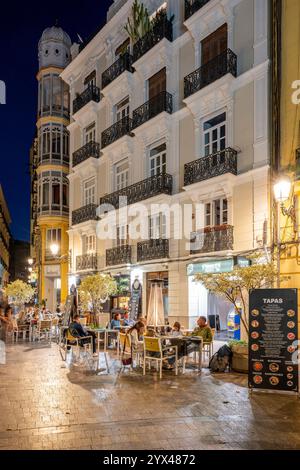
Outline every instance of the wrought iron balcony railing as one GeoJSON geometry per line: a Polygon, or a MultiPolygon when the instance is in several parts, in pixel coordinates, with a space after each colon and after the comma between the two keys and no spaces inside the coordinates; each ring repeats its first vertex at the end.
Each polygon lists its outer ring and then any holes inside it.
{"type": "Polygon", "coordinates": [[[128,116],[126,116],[114,124],[104,131],[103,130],[101,140],[102,148],[104,148],[116,141],[125,135],[130,134],[130,133],[132,129],[132,119],[128,116]]]}
{"type": "Polygon", "coordinates": [[[163,112],[168,112],[166,113],[172,114],[173,110],[173,102],[172,95],[165,91],[160,93],[145,103],[135,110],[133,112],[133,117],[132,128],[134,129],[153,118],[159,114],[163,112]]]}
{"type": "Polygon", "coordinates": [[[165,38],[172,42],[173,40],[173,28],[172,21],[168,20],[166,15],[161,18],[161,20],[155,23],[150,31],[142,38],[135,43],[133,47],[133,62],[137,61],[141,57],[150,50],[158,43],[165,38]]]}
{"type": "Polygon", "coordinates": [[[206,228],[202,231],[191,233],[191,245],[190,254],[209,253],[223,251],[233,250],[234,237],[233,236],[233,226],[227,225],[221,225],[223,226],[218,226],[206,228]]]}
{"type": "Polygon", "coordinates": [[[78,224],[92,220],[97,220],[97,216],[96,211],[97,207],[96,204],[91,204],[84,206],[72,212],[72,225],[78,225],[78,224]]]}
{"type": "Polygon", "coordinates": [[[169,257],[169,239],[153,239],[137,243],[137,261],[140,262],[157,259],[163,259],[169,257]]]}
{"type": "Polygon", "coordinates": [[[234,149],[230,148],[226,148],[225,150],[217,152],[217,153],[203,157],[201,157],[194,161],[189,163],[185,164],[184,175],[184,185],[186,186],[218,176],[228,173],[237,174],[237,153],[234,149]]]}
{"type": "Polygon", "coordinates": [[[172,176],[167,174],[161,174],[156,176],[151,177],[113,193],[109,194],[105,196],[100,199],[100,205],[107,204],[117,209],[121,208],[120,199],[122,197],[127,197],[127,205],[131,205],[155,196],[161,194],[172,195],[172,176]]]}
{"type": "Polygon", "coordinates": [[[96,86],[89,86],[78,96],[77,96],[73,102],[73,115],[77,112],[84,106],[91,101],[97,102],[97,104],[100,100],[100,89],[96,86]]]}
{"type": "Polygon", "coordinates": [[[210,0],[185,0],[185,20],[187,20],[189,18],[200,9],[207,4],[210,0]]]}
{"type": "Polygon", "coordinates": [[[130,245],[125,245],[121,246],[106,250],[106,266],[113,266],[132,263],[131,262],[131,257],[132,249],[130,245]]]}
{"type": "Polygon", "coordinates": [[[73,167],[92,157],[98,159],[100,156],[100,147],[99,143],[92,141],[90,141],[78,150],[73,153],[73,167]]]}
{"type": "Polygon", "coordinates": [[[95,254],[84,254],[86,255],[77,256],[76,259],[76,271],[93,271],[97,270],[97,255],[95,254]]]}
{"type": "Polygon", "coordinates": [[[126,70],[132,73],[133,73],[134,70],[132,66],[133,58],[129,53],[130,52],[126,52],[126,53],[120,56],[108,69],[103,72],[102,77],[102,89],[109,85],[111,83],[118,77],[126,70]]]}
{"type": "Polygon", "coordinates": [[[230,73],[235,77],[237,76],[237,56],[229,48],[202,66],[184,78],[184,97],[186,98],[190,96],[200,90],[224,76],[230,73]]]}

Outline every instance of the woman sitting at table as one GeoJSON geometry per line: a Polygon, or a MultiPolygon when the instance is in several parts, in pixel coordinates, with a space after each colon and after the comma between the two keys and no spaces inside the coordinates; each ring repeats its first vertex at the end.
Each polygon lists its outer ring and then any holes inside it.
{"type": "Polygon", "coordinates": [[[127,334],[130,335],[132,348],[135,352],[143,352],[144,350],[144,343],[139,339],[143,336],[144,328],[144,323],[140,321],[138,321],[135,325],[128,330],[127,334]]]}
{"type": "Polygon", "coordinates": [[[119,313],[115,313],[117,314],[114,314],[113,319],[112,319],[110,324],[110,328],[114,330],[120,329],[121,325],[120,318],[121,320],[121,315],[119,313]]]}
{"type": "Polygon", "coordinates": [[[179,322],[175,322],[173,325],[172,329],[170,333],[170,335],[174,337],[183,336],[183,334],[181,330],[181,324],[179,322]]]}

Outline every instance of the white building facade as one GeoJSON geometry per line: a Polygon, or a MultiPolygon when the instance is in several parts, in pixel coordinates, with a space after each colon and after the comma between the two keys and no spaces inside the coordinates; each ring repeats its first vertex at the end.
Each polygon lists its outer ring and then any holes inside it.
{"type": "Polygon", "coordinates": [[[154,23],[152,31],[133,45],[124,27],[131,14],[132,0],[114,2],[108,13],[108,21],[92,40],[77,53],[73,45],[73,60],[61,75],[70,88],[71,98],[70,150],[72,155],[69,178],[70,190],[70,216],[69,247],[71,255],[70,284],[90,273],[103,272],[130,277],[130,285],[137,277],[142,285],[140,313],[146,315],[151,279],[162,279],[165,313],[171,323],[178,320],[186,327],[192,327],[197,316],[221,313],[221,327],[225,329],[228,307],[192,281],[194,273],[230,270],[250,252],[268,246],[270,136],[269,131],[269,17],[268,2],[264,0],[168,0],[143,0],[154,23]],[[141,204],[148,223],[138,228],[146,233],[134,240],[129,225],[132,218],[118,220],[120,196],[127,196],[128,209],[132,210],[141,204]],[[103,239],[99,234],[99,203],[112,205],[117,209],[116,214],[108,208],[109,226],[116,231],[112,239],[103,239]],[[180,210],[168,216],[162,208],[152,204],[165,204],[182,210],[182,224],[180,210]],[[179,225],[187,234],[181,237],[174,234],[179,225]],[[203,228],[196,236],[199,220],[203,228]],[[190,244],[190,240],[198,240],[198,245],[190,244]]]}

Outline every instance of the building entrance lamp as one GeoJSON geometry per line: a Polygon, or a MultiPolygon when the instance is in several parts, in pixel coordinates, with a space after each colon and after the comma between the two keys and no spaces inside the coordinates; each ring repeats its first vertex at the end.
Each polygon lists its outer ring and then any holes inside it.
{"type": "Polygon", "coordinates": [[[274,185],[274,194],[275,200],[280,206],[282,214],[292,219],[295,226],[296,220],[295,207],[293,203],[288,209],[285,204],[289,199],[291,194],[292,188],[292,183],[289,177],[285,176],[281,176],[274,185]]]}

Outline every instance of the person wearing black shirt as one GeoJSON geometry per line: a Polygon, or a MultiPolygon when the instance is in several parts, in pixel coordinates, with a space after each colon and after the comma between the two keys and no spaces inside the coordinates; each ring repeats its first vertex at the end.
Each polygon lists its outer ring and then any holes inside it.
{"type": "Polygon", "coordinates": [[[85,331],[80,322],[80,317],[79,315],[75,315],[72,322],[69,327],[69,330],[72,336],[76,338],[82,338],[79,342],[81,346],[89,342],[89,339],[85,340],[86,337],[91,336],[92,336],[93,352],[95,355],[96,351],[96,339],[95,334],[91,333],[93,332],[88,333],[85,331]]]}

